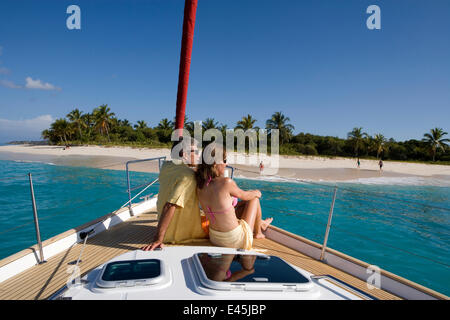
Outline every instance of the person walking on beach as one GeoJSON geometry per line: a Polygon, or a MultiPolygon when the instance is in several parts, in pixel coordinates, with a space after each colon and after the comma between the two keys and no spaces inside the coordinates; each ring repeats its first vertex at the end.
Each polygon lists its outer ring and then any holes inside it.
{"type": "Polygon", "coordinates": [[[360,166],[360,160],[358,156],[357,161],[357,167],[359,170],[360,166]]]}
{"type": "Polygon", "coordinates": [[[180,141],[174,142],[172,149],[172,161],[165,161],[160,170],[159,179],[160,185],[157,202],[158,222],[156,233],[151,243],[145,246],[141,247],[141,250],[148,251],[163,247],[163,243],[180,243],[194,241],[197,239],[204,239],[208,237],[203,229],[202,225],[198,199],[196,189],[195,171],[194,171],[198,158],[197,141],[192,138],[184,139],[181,136],[180,141]],[[180,142],[183,149],[176,154],[180,146],[180,142]],[[184,152],[189,149],[191,152],[184,152]]]}
{"type": "Polygon", "coordinates": [[[384,162],[380,159],[379,163],[378,163],[380,170],[381,171],[382,171],[383,163],[384,162]]]}
{"type": "Polygon", "coordinates": [[[262,161],[261,161],[259,166],[260,172],[261,174],[264,169],[264,165],[262,161]]]}

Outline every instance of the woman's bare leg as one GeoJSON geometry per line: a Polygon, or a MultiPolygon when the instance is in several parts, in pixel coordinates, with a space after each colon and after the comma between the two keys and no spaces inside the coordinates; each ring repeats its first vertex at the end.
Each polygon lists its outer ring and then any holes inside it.
{"type": "Polygon", "coordinates": [[[269,218],[262,220],[262,212],[260,203],[258,198],[258,215],[259,219],[258,220],[259,222],[257,227],[255,222],[255,238],[265,238],[265,235],[261,232],[266,230],[273,220],[273,218],[269,218]]]}
{"type": "Polygon", "coordinates": [[[242,212],[241,219],[245,220],[251,229],[254,230],[256,220],[257,220],[258,209],[258,205],[259,201],[256,197],[255,199],[248,201],[246,201],[245,206],[245,207],[242,212]]]}
{"type": "Polygon", "coordinates": [[[258,198],[257,200],[257,217],[255,222],[254,233],[254,237],[258,239],[265,238],[264,234],[263,234],[261,229],[262,223],[262,212],[260,202],[258,198]]]}
{"type": "MultiPolygon", "coordinates": [[[[262,219],[262,212],[261,215],[261,224],[260,224],[262,232],[263,230],[264,232],[271,223],[272,223],[273,219],[271,216],[271,218],[267,218],[263,220],[262,219]]],[[[261,208],[260,206],[260,210],[261,212],[261,208]]]]}
{"type": "MultiPolygon", "coordinates": [[[[268,218],[264,220],[262,220],[262,211],[259,199],[254,199],[257,203],[257,212],[254,226],[253,231],[255,238],[265,238],[264,233],[263,235],[262,231],[265,231],[270,224],[272,222],[273,218],[268,218]]],[[[242,219],[242,215],[246,208],[249,201],[240,201],[236,207],[235,212],[238,219],[242,219]]]]}

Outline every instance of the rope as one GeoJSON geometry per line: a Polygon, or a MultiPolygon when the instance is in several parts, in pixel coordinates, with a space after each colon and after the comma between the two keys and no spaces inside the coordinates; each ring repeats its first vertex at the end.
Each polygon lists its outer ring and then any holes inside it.
{"type": "Polygon", "coordinates": [[[28,176],[26,175],[19,175],[17,176],[13,176],[2,178],[1,177],[0,181],[6,181],[8,180],[21,178],[25,178],[28,176]]]}
{"type": "MultiPolygon", "coordinates": [[[[76,209],[82,208],[92,204],[96,202],[102,201],[118,196],[115,194],[103,198],[99,198],[79,206],[72,207],[72,209],[67,210],[62,213],[51,214],[47,216],[39,217],[39,220],[46,220],[56,216],[58,216],[72,212],[76,209]]],[[[34,221],[30,221],[30,222],[2,231],[0,235],[5,234],[34,223],[34,221]]],[[[23,175],[19,175],[6,177],[1,178],[0,181],[5,181],[13,179],[24,178],[28,178],[28,173],[23,175]]],[[[113,166],[122,164],[125,165],[127,161],[122,161],[114,163],[105,165],[101,167],[97,167],[93,169],[102,169],[113,166]]],[[[32,176],[35,177],[37,176],[48,175],[47,171],[42,173],[33,173],[32,176]]],[[[156,181],[144,185],[148,187],[156,181]]],[[[53,176],[56,177],[64,177],[64,175],[53,176]]],[[[111,215],[118,211],[121,207],[111,214],[111,215]]],[[[77,202],[73,202],[70,204],[76,204],[77,202]]],[[[79,200],[78,203],[84,202],[79,200]]]]}
{"type": "MultiPolygon", "coordinates": [[[[419,206],[442,210],[450,212],[450,208],[442,207],[433,205],[425,204],[413,201],[387,196],[387,195],[374,192],[361,191],[349,188],[341,187],[343,186],[338,186],[338,189],[346,191],[352,193],[362,194],[367,196],[368,195],[385,199],[393,200],[394,201],[408,203],[419,206]]],[[[301,179],[294,179],[287,177],[283,177],[276,175],[264,175],[266,176],[270,176],[282,178],[288,180],[295,182],[301,182],[307,184],[315,185],[324,187],[334,189],[336,185],[328,185],[301,179]]],[[[250,173],[258,174],[260,173],[244,169],[234,168],[237,170],[250,173]]]]}
{"type": "MultiPolygon", "coordinates": [[[[449,211],[449,208],[442,207],[424,204],[406,200],[391,197],[377,193],[371,192],[364,192],[338,186],[338,189],[353,193],[368,195],[369,194],[375,197],[379,197],[385,199],[390,199],[395,201],[408,203],[425,207],[449,211]]],[[[347,234],[352,235],[367,240],[378,243],[391,248],[425,259],[444,266],[450,268],[450,265],[440,261],[427,257],[384,243],[380,241],[376,241],[370,238],[354,233],[333,225],[333,227],[347,234]]],[[[116,196],[115,194],[103,198],[94,200],[79,206],[73,207],[73,209],[60,213],[50,215],[39,218],[40,220],[44,220],[73,211],[74,209],[78,209],[89,205],[93,203],[106,200],[116,196]]],[[[300,179],[282,178],[285,179],[328,188],[335,188],[335,186],[318,183],[300,179]]],[[[33,223],[33,220],[31,222],[17,226],[1,232],[0,235],[10,232],[33,223]]],[[[20,175],[16,176],[12,176],[0,179],[0,181],[4,181],[12,179],[28,177],[26,175],[20,175]]],[[[322,223],[314,219],[304,217],[304,214],[302,217],[307,220],[323,226],[327,225],[326,223],[322,223]]],[[[125,164],[126,162],[120,162],[112,164],[110,164],[100,167],[95,168],[97,169],[102,169],[120,164],[125,164]]],[[[95,225],[94,228],[108,218],[113,216],[116,212],[124,206],[122,206],[110,214],[103,220],[95,225]]],[[[258,172],[243,169],[235,168],[235,170],[257,174],[258,172]]],[[[298,216],[301,211],[297,210],[291,210],[288,212],[298,216]]],[[[279,212],[281,208],[274,208],[265,204],[263,206],[279,212]]],[[[33,176],[44,175],[48,173],[35,173],[33,176]]],[[[280,177],[276,175],[264,175],[269,176],[280,177]]]]}
{"type": "MultiPolygon", "coordinates": [[[[96,199],[83,204],[83,205],[76,206],[63,212],[59,212],[54,214],[52,214],[45,216],[39,217],[39,221],[46,220],[56,216],[60,216],[66,214],[70,212],[70,213],[77,209],[79,209],[90,205],[94,203],[107,200],[117,196],[117,194],[113,194],[106,197],[96,199]]],[[[34,221],[30,221],[30,222],[8,229],[4,231],[0,232],[0,235],[13,231],[20,228],[31,224],[35,222],[34,221]]],[[[108,217],[113,215],[115,213],[123,207],[120,207],[109,215],[108,216],[108,217]]],[[[83,201],[78,202],[82,204],[83,201]]]]}
{"type": "MultiPolygon", "coordinates": [[[[122,162],[118,162],[110,164],[109,164],[99,167],[92,167],[92,169],[106,169],[106,168],[122,164],[125,165],[127,161],[120,161],[122,162]]],[[[24,175],[20,175],[4,177],[0,178],[0,181],[5,181],[13,179],[22,178],[27,178],[28,176],[28,174],[22,174],[24,175]]],[[[48,174],[49,173],[45,172],[38,173],[33,173],[32,176],[35,177],[35,176],[48,175],[48,174]]],[[[65,177],[65,175],[55,175],[57,176],[52,176],[55,177],[65,177]]],[[[142,173],[146,173],[148,172],[144,172],[142,173]]]]}
{"type": "Polygon", "coordinates": [[[8,233],[17,229],[28,225],[34,223],[34,221],[33,221],[26,223],[9,229],[8,229],[4,231],[0,232],[0,235],[7,233],[8,233]]]}
{"type": "MultiPolygon", "coordinates": [[[[45,216],[39,217],[39,221],[46,220],[51,218],[57,216],[63,215],[73,211],[73,210],[85,207],[92,204],[96,202],[103,201],[117,196],[116,194],[106,197],[102,198],[91,201],[82,205],[73,207],[70,209],[63,212],[59,212],[54,214],[52,214],[45,216]]],[[[3,234],[10,232],[24,226],[30,225],[30,224],[34,223],[34,221],[30,221],[30,222],[11,228],[4,231],[0,232],[0,235],[3,234]]]]}
{"type": "MultiPolygon", "coordinates": [[[[348,231],[333,224],[332,227],[344,233],[358,237],[362,239],[377,243],[382,245],[388,247],[407,253],[411,255],[425,259],[444,266],[450,269],[450,265],[446,263],[428,257],[422,256],[413,252],[404,249],[376,240],[348,231]]],[[[308,218],[303,216],[301,217],[307,220],[323,226],[327,226],[327,223],[322,223],[314,219],[308,218]]],[[[290,213],[300,217],[299,213],[301,214],[302,212],[298,210],[294,210],[290,213]]],[[[280,208],[275,208],[264,204],[264,207],[272,209],[276,211],[280,212],[280,208]]],[[[285,213],[287,212],[283,212],[281,213],[285,213]]]]}
{"type": "MultiPolygon", "coordinates": [[[[407,203],[419,206],[435,209],[442,210],[450,212],[450,208],[443,207],[434,205],[426,204],[404,199],[400,199],[383,194],[372,192],[361,191],[341,186],[338,187],[338,189],[357,194],[369,195],[375,197],[382,198],[383,200],[387,199],[399,202],[407,203]]],[[[295,182],[299,182],[307,184],[319,186],[329,188],[334,188],[336,185],[331,185],[320,183],[310,181],[301,179],[294,179],[287,177],[282,177],[274,174],[272,175],[264,175],[264,176],[281,178],[295,182]]],[[[4,181],[17,178],[26,178],[28,175],[19,175],[17,176],[13,176],[2,178],[1,177],[0,181],[4,181]]],[[[111,164],[100,167],[94,169],[105,169],[105,168],[121,164],[126,164],[124,161],[111,164]]],[[[235,170],[249,173],[258,174],[258,172],[242,169],[234,167],[235,170]]],[[[34,173],[33,177],[42,175],[46,175],[49,173],[34,173]]],[[[132,190],[134,190],[139,187],[133,187],[132,190]]],[[[64,175],[58,175],[62,177],[64,175]]]]}

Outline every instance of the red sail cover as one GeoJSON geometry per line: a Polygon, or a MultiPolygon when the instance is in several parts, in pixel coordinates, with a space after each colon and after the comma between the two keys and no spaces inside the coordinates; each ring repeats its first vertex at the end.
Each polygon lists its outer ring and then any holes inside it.
{"type": "Polygon", "coordinates": [[[184,125],[185,112],[189,77],[190,66],[192,49],[194,32],[196,12],[198,0],[186,0],[185,4],[183,25],[182,42],[180,60],[179,76],[176,107],[176,118],[175,129],[183,129],[184,125]]]}

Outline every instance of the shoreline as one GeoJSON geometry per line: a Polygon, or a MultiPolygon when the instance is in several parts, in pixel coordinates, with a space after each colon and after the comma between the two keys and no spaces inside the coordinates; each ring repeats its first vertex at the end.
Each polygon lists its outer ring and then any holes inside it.
{"type": "MultiPolygon", "coordinates": [[[[235,164],[233,160],[236,154],[231,154],[229,164],[236,168],[234,177],[264,180],[270,180],[281,179],[299,181],[303,180],[308,181],[353,182],[364,181],[376,182],[376,180],[384,181],[411,180],[417,179],[422,180],[427,184],[427,180],[441,180],[450,184],[450,166],[418,163],[390,161],[384,161],[383,171],[378,170],[378,160],[369,160],[361,159],[361,167],[357,169],[355,159],[349,158],[330,158],[311,156],[289,156],[279,155],[279,168],[271,168],[269,163],[265,163],[266,167],[260,175],[258,166],[235,164]]],[[[170,160],[170,148],[157,149],[122,147],[75,146],[65,150],[63,146],[10,145],[0,146],[0,159],[16,161],[35,161],[58,165],[77,166],[84,166],[96,168],[118,170],[126,170],[125,163],[130,160],[142,159],[165,156],[170,160]]],[[[133,164],[129,168],[134,171],[147,172],[158,172],[157,161],[133,164]]],[[[243,158],[248,159],[248,155],[243,158]]]]}

